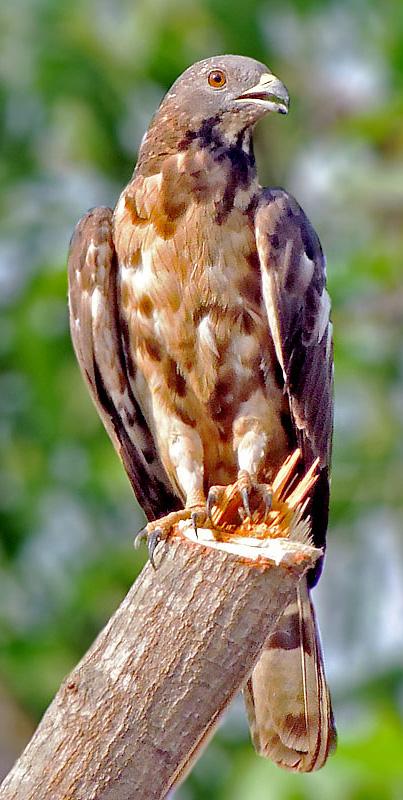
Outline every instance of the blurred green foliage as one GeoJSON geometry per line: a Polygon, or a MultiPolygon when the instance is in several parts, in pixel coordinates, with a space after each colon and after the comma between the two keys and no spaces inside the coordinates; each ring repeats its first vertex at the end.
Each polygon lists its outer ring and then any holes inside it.
{"type": "MultiPolygon", "coordinates": [[[[0,8],[0,362],[0,593],[0,685],[34,722],[38,720],[64,676],[77,661],[118,604],[144,562],[144,555],[133,552],[130,541],[143,520],[121,467],[91,405],[73,356],[67,325],[65,260],[69,237],[77,218],[92,205],[113,203],[131,173],[140,139],[165,89],[189,63],[217,52],[243,53],[265,61],[288,85],[292,100],[289,118],[265,120],[257,130],[257,152],[262,181],[293,190],[316,226],[328,256],[335,328],[336,412],[331,529],[327,569],[316,595],[340,732],[339,749],[324,770],[313,776],[288,775],[257,757],[252,750],[240,703],[236,705],[177,796],[185,800],[208,798],[299,800],[397,800],[403,797],[403,490],[403,329],[402,255],[403,251],[403,5],[399,0],[334,2],[322,0],[135,0],[17,0],[0,8]]],[[[7,736],[0,723],[0,770],[10,765],[1,751],[7,736]]]]}

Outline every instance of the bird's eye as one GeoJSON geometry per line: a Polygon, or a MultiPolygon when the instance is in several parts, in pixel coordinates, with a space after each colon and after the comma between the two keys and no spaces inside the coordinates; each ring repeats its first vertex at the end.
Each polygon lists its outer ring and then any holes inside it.
{"type": "Polygon", "coordinates": [[[219,69],[215,69],[209,73],[208,78],[208,82],[211,87],[215,89],[220,89],[225,86],[227,81],[225,73],[219,69]]]}

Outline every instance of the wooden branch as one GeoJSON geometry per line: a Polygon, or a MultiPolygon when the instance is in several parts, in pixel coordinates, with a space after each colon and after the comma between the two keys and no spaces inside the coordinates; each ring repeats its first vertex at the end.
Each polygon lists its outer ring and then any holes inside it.
{"type": "Polygon", "coordinates": [[[190,541],[194,535],[186,523],[179,524],[170,539],[157,551],[157,572],[147,565],[104,630],[61,687],[28,746],[0,788],[0,800],[154,800],[161,800],[184,776],[212,732],[222,712],[247,679],[264,644],[301,576],[314,564],[321,552],[306,543],[306,523],[302,521],[297,507],[293,514],[288,506],[288,539],[253,536],[245,530],[225,537],[219,530],[217,542],[211,530],[201,529],[198,542],[190,541]]]}

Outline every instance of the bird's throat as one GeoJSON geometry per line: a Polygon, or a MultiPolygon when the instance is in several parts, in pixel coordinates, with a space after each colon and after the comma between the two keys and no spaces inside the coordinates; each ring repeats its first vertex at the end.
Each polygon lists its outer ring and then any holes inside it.
{"type": "Polygon", "coordinates": [[[206,120],[194,130],[187,130],[178,137],[174,148],[169,135],[165,140],[144,141],[135,175],[135,180],[159,180],[158,205],[153,215],[154,221],[158,218],[168,234],[183,217],[190,206],[208,205],[216,222],[223,223],[234,208],[245,210],[250,204],[258,188],[252,138],[250,129],[236,132],[225,126],[216,117],[206,120]]]}

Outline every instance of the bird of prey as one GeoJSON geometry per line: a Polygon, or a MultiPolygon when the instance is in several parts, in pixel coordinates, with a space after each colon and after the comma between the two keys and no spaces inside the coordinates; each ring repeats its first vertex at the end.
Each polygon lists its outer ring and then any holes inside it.
{"type": "MultiPolygon", "coordinates": [[[[225,55],[204,60],[185,70],[165,96],[142,141],[134,173],[113,210],[103,207],[92,209],[80,220],[73,234],[69,258],[69,298],[72,339],[80,366],[103,422],[121,458],[137,498],[150,521],[146,529],[154,544],[164,534],[158,518],[184,508],[194,520],[205,511],[209,488],[239,481],[240,501],[248,513],[250,494],[270,481],[288,454],[300,447],[303,472],[319,459],[319,474],[309,509],[315,546],[324,548],[328,516],[329,480],[333,408],[333,370],[332,341],[324,257],[318,237],[297,201],[281,188],[261,188],[257,176],[252,137],[254,125],[269,112],[288,113],[288,91],[265,65],[246,57],[225,55]]],[[[255,749],[288,770],[309,771],[321,767],[335,743],[335,729],[310,589],[319,578],[320,566],[305,578],[268,641],[244,692],[255,749]]]]}

